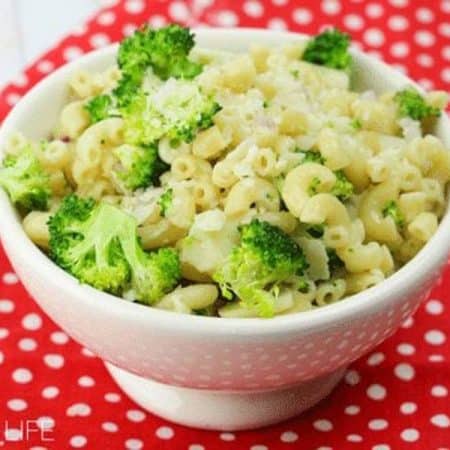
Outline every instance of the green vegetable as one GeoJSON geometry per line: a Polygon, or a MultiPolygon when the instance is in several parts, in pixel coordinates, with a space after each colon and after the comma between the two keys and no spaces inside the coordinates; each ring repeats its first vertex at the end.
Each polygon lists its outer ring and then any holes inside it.
{"type": "Polygon", "coordinates": [[[338,269],[342,268],[344,267],[344,263],[338,256],[335,250],[336,249],[327,248],[326,250],[328,258],[328,263],[329,269],[331,273],[338,269]]]}
{"type": "Polygon", "coordinates": [[[243,306],[253,310],[262,317],[270,317],[274,315],[274,305],[279,288],[279,284],[293,277],[300,276],[307,267],[306,259],[301,249],[294,240],[277,227],[266,222],[255,219],[249,224],[239,227],[240,237],[240,244],[234,248],[228,258],[220,269],[213,276],[214,280],[219,283],[223,296],[230,301],[236,294],[243,306]]]}
{"type": "Polygon", "coordinates": [[[112,113],[111,110],[113,106],[113,98],[109,95],[101,95],[94,97],[85,104],[84,107],[89,114],[92,124],[103,120],[111,116],[112,113]]]}
{"type": "Polygon", "coordinates": [[[166,216],[167,212],[171,205],[173,200],[173,191],[170,187],[162,194],[158,201],[158,205],[159,205],[161,210],[160,214],[163,218],[164,217],[166,216]]]}
{"type": "Polygon", "coordinates": [[[400,116],[406,116],[416,120],[422,120],[426,118],[439,117],[441,113],[439,109],[427,104],[425,100],[418,91],[411,87],[405,89],[396,93],[393,99],[397,102],[400,116]]]}
{"type": "Polygon", "coordinates": [[[169,138],[172,146],[176,147],[182,142],[191,142],[199,131],[210,127],[213,123],[213,117],[221,109],[211,96],[203,94],[199,87],[192,83],[171,79],[153,95],[146,95],[142,92],[136,95],[124,112],[125,128],[125,137],[127,141],[136,145],[149,145],[165,136],[169,138]]]}
{"type": "Polygon", "coordinates": [[[304,160],[303,158],[302,163],[306,163],[311,162],[320,164],[324,164],[326,160],[325,159],[321,154],[320,152],[309,150],[304,150],[297,148],[295,150],[296,153],[302,153],[304,156],[304,160]]]}
{"type": "Polygon", "coordinates": [[[355,130],[360,130],[362,128],[362,124],[361,120],[357,118],[353,118],[350,124],[355,130]]]}
{"type": "Polygon", "coordinates": [[[144,147],[140,147],[128,145],[122,145],[113,151],[114,155],[118,158],[119,163],[119,167],[115,169],[115,174],[117,179],[124,189],[133,191],[139,188],[144,188],[153,185],[157,185],[161,174],[169,168],[158,156],[158,150],[156,145],[151,145],[144,147]]]}
{"type": "Polygon", "coordinates": [[[352,59],[348,49],[350,42],[350,38],[348,34],[344,33],[337,29],[331,29],[333,30],[328,30],[310,39],[303,54],[302,59],[308,62],[336,69],[349,69],[352,59]]]}
{"type": "Polygon", "coordinates": [[[311,237],[316,238],[320,238],[323,236],[324,232],[324,224],[312,224],[314,225],[309,225],[307,229],[306,230],[311,237]]]}
{"type": "Polygon", "coordinates": [[[0,168],[0,186],[4,188],[8,194],[12,202],[26,210],[46,210],[51,192],[49,177],[44,171],[39,161],[30,146],[26,146],[23,150],[16,155],[6,155],[0,168]]]}
{"type": "Polygon", "coordinates": [[[135,219],[118,208],[105,203],[96,204],[93,199],[83,199],[71,194],[65,198],[56,213],[49,219],[50,243],[50,256],[56,263],[81,281],[98,289],[118,295],[130,288],[134,291],[136,299],[144,303],[151,304],[157,301],[176,286],[181,276],[179,259],[175,249],[163,248],[155,252],[148,253],[142,249],[137,234],[137,224],[135,219]]]}
{"type": "Polygon", "coordinates": [[[352,183],[348,179],[345,175],[343,171],[339,170],[334,172],[336,178],[336,182],[333,188],[331,193],[336,196],[342,201],[348,200],[354,193],[354,187],[352,183]]]}
{"type": "Polygon", "coordinates": [[[396,201],[392,200],[388,202],[387,202],[382,211],[384,217],[391,217],[399,228],[403,227],[405,223],[405,220],[403,215],[396,201]]]}
{"type": "Polygon", "coordinates": [[[320,186],[321,182],[319,178],[318,177],[314,177],[311,181],[310,185],[309,185],[307,190],[309,195],[312,196],[317,194],[318,192],[318,187],[320,186]]]}

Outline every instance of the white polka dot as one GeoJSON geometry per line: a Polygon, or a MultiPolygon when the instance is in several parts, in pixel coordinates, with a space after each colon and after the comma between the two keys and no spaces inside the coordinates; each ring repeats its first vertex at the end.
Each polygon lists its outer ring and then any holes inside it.
{"type": "Polygon", "coordinates": [[[87,25],[84,23],[83,23],[76,25],[72,30],[72,35],[77,36],[81,36],[87,32],[87,25]]]}
{"type": "Polygon", "coordinates": [[[414,346],[410,344],[406,343],[402,343],[397,346],[397,352],[402,355],[407,356],[413,355],[415,352],[416,351],[414,346]]]}
{"type": "Polygon", "coordinates": [[[69,47],[68,47],[63,51],[63,55],[64,59],[68,61],[72,61],[80,57],[83,53],[83,52],[79,47],[71,46],[69,47]]]}
{"type": "Polygon", "coordinates": [[[76,435],[70,438],[70,445],[74,448],[80,448],[84,447],[87,443],[87,438],[84,436],[80,435],[76,435]]]}
{"type": "Polygon", "coordinates": [[[356,405],[348,405],[344,410],[345,414],[350,415],[355,415],[359,414],[360,410],[360,407],[356,405]]]}
{"type": "Polygon", "coordinates": [[[363,440],[362,436],[361,436],[357,434],[348,434],[346,438],[348,442],[353,442],[357,443],[358,442],[362,442],[363,440]]]}
{"type": "Polygon", "coordinates": [[[387,421],[383,419],[372,419],[374,420],[370,420],[368,424],[369,429],[376,431],[378,431],[386,429],[388,426],[389,425],[387,421]]]}
{"type": "Polygon", "coordinates": [[[125,443],[125,445],[126,449],[131,450],[141,450],[144,446],[143,442],[139,439],[137,439],[131,438],[133,439],[128,439],[125,443]]]}
{"type": "Polygon", "coordinates": [[[165,16],[159,15],[153,15],[149,20],[148,22],[150,26],[156,28],[160,28],[167,24],[167,20],[165,16]]]}
{"type": "Polygon", "coordinates": [[[355,370],[349,370],[345,375],[345,382],[350,385],[352,386],[357,385],[360,381],[360,377],[359,373],[355,370]]]}
{"type": "Polygon", "coordinates": [[[273,18],[269,20],[267,25],[269,29],[282,31],[287,29],[288,27],[286,23],[283,19],[279,18],[273,18]]]}
{"type": "MultiPolygon", "coordinates": [[[[269,448],[267,446],[263,445],[254,445],[250,447],[250,450],[269,450],[269,448]]],[[[191,450],[191,448],[188,449],[191,450]]]]}
{"type": "Polygon", "coordinates": [[[446,13],[450,13],[450,1],[448,0],[441,0],[440,7],[442,11],[446,13]]]}
{"type": "Polygon", "coordinates": [[[378,444],[374,446],[373,445],[372,450],[391,450],[391,447],[389,445],[383,444],[378,444]]]}
{"type": "Polygon", "coordinates": [[[111,25],[115,22],[116,18],[115,14],[111,11],[105,11],[98,16],[97,21],[100,25],[106,26],[111,25]]]}
{"type": "Polygon", "coordinates": [[[388,26],[391,30],[396,31],[403,31],[407,29],[409,25],[408,21],[405,17],[397,15],[392,15],[388,20],[388,26]]]}
{"type": "Polygon", "coordinates": [[[108,402],[112,403],[116,403],[120,402],[121,398],[121,397],[119,394],[115,393],[106,393],[104,397],[104,399],[108,402]]]}
{"type": "Polygon", "coordinates": [[[125,9],[128,13],[133,14],[138,14],[142,12],[144,10],[145,6],[144,2],[141,0],[127,0],[125,3],[125,9]]]}
{"type": "Polygon", "coordinates": [[[47,366],[53,369],[59,369],[63,367],[65,362],[64,357],[58,354],[48,354],[44,356],[44,361],[47,366]]]}
{"type": "Polygon", "coordinates": [[[27,369],[23,368],[18,368],[12,373],[12,377],[15,382],[17,383],[24,384],[28,383],[33,379],[33,375],[31,371],[27,369]]]}
{"type": "Polygon", "coordinates": [[[230,441],[234,441],[235,439],[235,435],[233,433],[225,432],[223,433],[221,433],[219,437],[220,437],[221,440],[229,442],[230,441]]]}
{"type": "Polygon", "coordinates": [[[239,19],[237,15],[232,11],[228,10],[225,10],[218,12],[215,17],[215,19],[218,25],[225,27],[232,27],[237,25],[239,21],[239,19]]]}
{"type": "Polygon", "coordinates": [[[175,1],[170,3],[169,8],[169,14],[173,20],[180,21],[180,22],[185,21],[189,18],[190,13],[188,8],[186,4],[184,2],[180,1],[175,1]]]}
{"type": "Polygon", "coordinates": [[[133,422],[137,422],[136,423],[144,421],[146,417],[146,415],[143,411],[137,410],[128,410],[126,413],[126,415],[127,419],[133,422]]]}
{"type": "Polygon", "coordinates": [[[432,67],[434,63],[434,60],[432,56],[427,54],[419,54],[417,57],[417,63],[423,67],[432,67]]]}
{"type": "Polygon", "coordinates": [[[89,40],[90,43],[93,48],[100,48],[106,46],[110,43],[110,40],[107,34],[101,33],[97,33],[93,35],[92,35],[89,40]]]}
{"type": "MultiPolygon", "coordinates": [[[[191,444],[188,448],[188,450],[205,450],[205,448],[203,445],[197,444],[191,444]]],[[[268,450],[267,446],[265,449],[263,448],[261,448],[266,446],[259,446],[260,447],[262,447],[259,449],[257,448],[258,446],[253,446],[249,449],[252,450],[268,450]],[[254,447],[256,448],[252,448],[254,447]]]]}
{"type": "Polygon", "coordinates": [[[418,81],[418,82],[424,89],[429,90],[433,88],[434,84],[431,80],[424,78],[420,78],[418,81]]]}
{"type": "Polygon", "coordinates": [[[9,336],[9,330],[5,328],[0,328],[0,339],[4,339],[9,336]]]}
{"type": "Polygon", "coordinates": [[[397,42],[391,46],[390,50],[391,54],[395,57],[404,57],[408,55],[410,50],[409,45],[407,42],[397,42]]]}
{"type": "Polygon", "coordinates": [[[378,352],[369,356],[369,357],[367,360],[367,364],[370,366],[375,366],[380,364],[385,360],[385,356],[383,353],[379,352],[378,352]]]}
{"type": "Polygon", "coordinates": [[[174,434],[174,433],[173,429],[167,426],[162,426],[158,428],[155,433],[158,438],[166,440],[173,438],[174,434]]]}
{"type": "Polygon", "coordinates": [[[1,299],[0,302],[0,313],[10,313],[14,311],[15,306],[13,302],[13,301],[6,299],[1,299]]]}
{"type": "Polygon", "coordinates": [[[244,12],[249,16],[254,18],[261,17],[264,13],[264,8],[262,4],[258,1],[254,0],[249,0],[244,3],[243,8],[244,12]]]}
{"type": "Polygon", "coordinates": [[[400,379],[404,381],[411,381],[415,376],[415,371],[414,367],[407,363],[400,363],[395,366],[394,371],[395,375],[400,379]]]}
{"type": "Polygon", "coordinates": [[[434,385],[431,390],[431,395],[435,397],[444,397],[448,395],[448,390],[445,386],[441,385],[434,385]]]}
{"type": "Polygon", "coordinates": [[[419,22],[424,23],[431,23],[434,19],[434,15],[433,11],[428,8],[427,8],[422,7],[417,9],[416,13],[416,17],[419,22]]]}
{"type": "Polygon", "coordinates": [[[19,280],[16,274],[12,272],[7,272],[3,274],[2,279],[3,283],[10,285],[17,284],[19,280]]]}
{"type": "Polygon", "coordinates": [[[364,24],[364,20],[360,15],[354,14],[349,14],[344,17],[344,24],[348,29],[353,30],[359,30],[363,28],[364,24]]]}
{"type": "Polygon", "coordinates": [[[25,73],[21,72],[14,78],[13,83],[15,86],[20,87],[25,87],[29,81],[27,76],[25,73]]]}
{"type": "Polygon", "coordinates": [[[414,325],[414,321],[413,317],[410,317],[406,319],[401,325],[402,328],[406,329],[410,328],[414,325]]]}
{"type": "Polygon", "coordinates": [[[365,11],[367,16],[371,18],[378,18],[382,16],[384,12],[384,9],[382,5],[378,3],[371,3],[366,6],[366,7],[365,11]]]}
{"type": "Polygon", "coordinates": [[[23,433],[22,430],[14,428],[6,428],[4,432],[4,436],[6,441],[11,442],[16,442],[21,441],[23,437],[23,433]]]}
{"type": "Polygon", "coordinates": [[[383,386],[379,384],[373,384],[368,387],[366,392],[369,398],[370,398],[377,401],[382,400],[386,397],[386,388],[383,386]]]}
{"type": "Polygon", "coordinates": [[[96,355],[90,350],[84,347],[83,347],[81,351],[82,354],[87,357],[96,357],[96,355]]]}
{"type": "Polygon", "coordinates": [[[112,433],[117,432],[119,428],[114,422],[104,422],[101,427],[104,431],[112,433]]]}
{"type": "Polygon", "coordinates": [[[309,9],[305,8],[298,8],[294,10],[293,15],[293,19],[297,24],[304,25],[311,23],[313,17],[311,12],[309,9]]]}
{"type": "Polygon", "coordinates": [[[52,417],[46,416],[41,416],[36,420],[37,424],[38,427],[42,430],[49,430],[55,427],[55,421],[52,417]]]}
{"type": "Polygon", "coordinates": [[[446,337],[444,333],[442,331],[438,330],[431,330],[425,333],[425,340],[428,344],[433,345],[441,345],[446,341],[446,337]]]}
{"type": "Polygon", "coordinates": [[[401,439],[407,442],[414,442],[418,440],[420,435],[417,429],[409,428],[404,430],[403,430],[400,435],[401,439]]]}
{"type": "Polygon", "coordinates": [[[38,314],[34,313],[30,313],[23,317],[22,322],[22,326],[27,330],[34,331],[40,329],[42,325],[42,319],[38,314]]]}
{"type": "Polygon", "coordinates": [[[338,14],[341,10],[341,5],[339,1],[340,0],[322,0],[321,7],[322,10],[325,14],[332,15],[338,14]]]}
{"type": "Polygon", "coordinates": [[[384,33],[380,29],[376,28],[368,28],[364,33],[363,38],[365,42],[369,45],[377,47],[379,47],[383,45],[385,41],[384,33]]]}
{"type": "Polygon", "coordinates": [[[314,421],[313,426],[316,430],[324,432],[328,432],[332,430],[333,428],[333,424],[329,420],[323,419],[318,420],[314,421]]]}
{"type": "Polygon", "coordinates": [[[138,27],[134,24],[125,24],[122,29],[122,32],[125,37],[132,35],[136,30],[137,28],[138,27]]]}
{"type": "MultiPolygon", "coordinates": [[[[425,308],[426,312],[432,315],[439,315],[443,313],[444,307],[441,301],[439,300],[433,299],[431,300],[430,300],[426,303],[425,308]]],[[[444,59],[445,57],[443,53],[447,53],[447,57],[446,59],[450,59],[450,46],[448,46],[443,48],[442,52],[444,59]]]]}
{"type": "Polygon", "coordinates": [[[292,431],[286,431],[282,433],[280,437],[280,440],[285,443],[292,443],[297,441],[298,439],[298,434],[292,431]]]}
{"type": "Polygon", "coordinates": [[[396,7],[401,8],[408,6],[409,0],[389,0],[392,6],[396,7]]]}
{"type": "Polygon", "coordinates": [[[95,382],[93,378],[89,376],[81,376],[78,380],[78,385],[82,387],[91,387],[95,385],[95,382]]]}
{"type": "Polygon", "coordinates": [[[400,405],[400,410],[403,414],[407,415],[415,413],[417,410],[417,404],[413,402],[405,402],[400,405]]]}
{"type": "Polygon", "coordinates": [[[445,359],[443,355],[439,354],[433,354],[428,357],[430,358],[428,358],[430,362],[437,362],[435,363],[443,362],[445,359]]]}
{"type": "Polygon", "coordinates": [[[43,389],[41,395],[46,399],[52,399],[56,398],[59,394],[59,388],[58,388],[54,386],[48,386],[43,389]]]}
{"type": "Polygon", "coordinates": [[[450,37],[450,23],[443,23],[439,25],[438,30],[441,35],[445,37],[450,37]]]}
{"type": "Polygon", "coordinates": [[[50,340],[54,343],[59,345],[63,345],[67,343],[69,340],[69,338],[67,334],[61,331],[55,331],[57,332],[53,332],[50,336],[50,340]]]}
{"type": "Polygon", "coordinates": [[[430,422],[434,425],[440,428],[449,428],[450,426],[450,419],[448,415],[444,414],[437,414],[432,417],[431,416],[430,422]]]}
{"type": "Polygon", "coordinates": [[[444,82],[450,82],[450,68],[447,67],[441,71],[441,77],[444,82]]]}
{"type": "Polygon", "coordinates": [[[67,408],[66,412],[67,416],[72,417],[86,417],[90,415],[91,413],[91,407],[88,405],[84,403],[76,403],[67,408]]]}
{"type": "Polygon", "coordinates": [[[41,60],[37,65],[37,70],[42,73],[46,74],[51,72],[54,68],[54,64],[50,61],[46,60],[41,60]]]}
{"type": "Polygon", "coordinates": [[[285,5],[290,1],[288,0],[272,0],[272,3],[276,6],[281,6],[285,5]]]}
{"type": "Polygon", "coordinates": [[[20,350],[25,351],[34,351],[37,347],[37,343],[34,339],[30,338],[23,338],[18,342],[18,346],[20,350]]]}
{"type": "Polygon", "coordinates": [[[435,37],[431,32],[424,30],[419,30],[421,31],[417,31],[414,35],[414,39],[417,44],[423,47],[430,47],[434,45],[435,41],[435,37]]]}
{"type": "Polygon", "coordinates": [[[7,406],[10,410],[18,412],[20,411],[24,411],[28,406],[27,402],[25,400],[21,399],[12,399],[7,402],[7,406]]]}
{"type": "Polygon", "coordinates": [[[18,93],[9,93],[6,98],[6,103],[7,101],[8,105],[13,106],[16,104],[17,104],[21,97],[18,93]]]}

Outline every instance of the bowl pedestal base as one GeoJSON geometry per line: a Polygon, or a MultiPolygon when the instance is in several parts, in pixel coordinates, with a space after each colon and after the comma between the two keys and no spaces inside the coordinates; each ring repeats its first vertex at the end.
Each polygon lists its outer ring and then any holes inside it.
{"type": "Polygon", "coordinates": [[[140,377],[117,367],[109,363],[105,363],[108,370],[115,381],[128,396],[144,409],[163,418],[178,424],[196,428],[226,431],[253,429],[277,423],[298,415],[326,397],[339,382],[345,371],[345,367],[334,372],[288,388],[263,392],[243,391],[237,392],[215,391],[178,387],[164,384],[140,377]]]}

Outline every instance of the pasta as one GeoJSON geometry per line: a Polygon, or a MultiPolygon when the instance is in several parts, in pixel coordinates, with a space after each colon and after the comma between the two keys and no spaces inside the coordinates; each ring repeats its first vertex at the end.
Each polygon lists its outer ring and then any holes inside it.
{"type": "MultiPolygon", "coordinates": [[[[169,246],[179,257],[181,279],[152,304],[156,308],[184,313],[238,318],[297,313],[328,305],[380,283],[416,255],[436,231],[446,206],[446,189],[450,176],[450,153],[442,141],[431,134],[434,117],[418,118],[401,114],[397,93],[356,92],[351,89],[349,71],[306,62],[304,42],[273,48],[254,43],[245,54],[193,48],[189,61],[177,66],[177,70],[192,69],[187,76],[172,76],[148,66],[140,84],[126,100],[118,98],[127,67],[114,65],[101,73],[77,72],[69,82],[69,96],[51,135],[43,142],[32,141],[19,134],[12,135],[4,150],[12,158],[29,151],[44,169],[50,201],[46,208],[21,208],[24,230],[33,242],[48,252],[50,235],[47,223],[69,192],[117,207],[135,220],[139,244],[146,253],[169,246]],[[244,228],[256,222],[277,229],[262,258],[267,257],[280,232],[290,244],[285,254],[295,250],[304,258],[304,268],[278,281],[271,279],[248,295],[246,288],[253,289],[253,278],[238,291],[229,280],[220,280],[227,263],[238,255],[244,241],[244,228]],[[263,315],[255,306],[258,302],[267,308],[263,315]]],[[[445,108],[448,98],[444,92],[431,92],[422,96],[430,110],[445,108]]],[[[255,279],[260,275],[251,258],[246,259],[227,276],[241,278],[240,267],[248,263],[255,279]]],[[[138,300],[133,289],[124,289],[119,295],[130,300],[138,300]]]]}

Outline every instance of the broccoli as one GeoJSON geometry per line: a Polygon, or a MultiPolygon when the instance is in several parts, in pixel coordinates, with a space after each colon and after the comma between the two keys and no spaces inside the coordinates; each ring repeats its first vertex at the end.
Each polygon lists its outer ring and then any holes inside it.
{"type": "Polygon", "coordinates": [[[310,150],[303,150],[299,148],[296,148],[295,151],[296,153],[300,153],[304,155],[304,160],[303,158],[302,163],[306,163],[311,162],[320,164],[324,164],[326,160],[325,159],[321,154],[322,153],[310,150]]]}
{"type": "Polygon", "coordinates": [[[158,205],[160,206],[160,215],[163,217],[167,216],[166,215],[168,210],[172,204],[173,198],[173,191],[170,187],[162,194],[158,201],[158,205]]]}
{"type": "Polygon", "coordinates": [[[125,137],[127,141],[136,145],[148,145],[164,137],[169,139],[173,147],[177,147],[182,142],[192,142],[198,131],[208,128],[213,124],[213,117],[220,110],[220,106],[216,103],[212,97],[204,94],[197,85],[185,81],[171,79],[155,92],[146,94],[142,92],[135,96],[124,112],[125,128],[125,137]]]}
{"type": "Polygon", "coordinates": [[[312,63],[336,69],[349,69],[351,62],[351,56],[348,50],[350,39],[349,35],[337,29],[333,29],[325,31],[309,40],[302,56],[302,60],[312,63]]]}
{"type": "Polygon", "coordinates": [[[309,225],[307,229],[306,230],[309,235],[313,238],[319,238],[323,237],[325,224],[312,224],[314,225],[309,225]]]}
{"type": "Polygon", "coordinates": [[[388,202],[387,202],[382,211],[384,217],[391,217],[394,221],[397,227],[401,228],[405,225],[405,220],[403,215],[396,201],[392,200],[388,202]]]}
{"type": "Polygon", "coordinates": [[[240,244],[234,248],[222,267],[213,275],[213,279],[219,284],[223,295],[226,299],[231,300],[235,294],[244,306],[255,311],[262,317],[269,317],[274,315],[274,304],[280,283],[289,281],[296,277],[300,277],[307,266],[305,257],[301,249],[294,240],[277,227],[266,222],[255,219],[248,224],[239,227],[240,237],[240,244]]]}
{"type": "Polygon", "coordinates": [[[56,213],[49,220],[50,243],[50,256],[58,265],[73,275],[82,282],[104,291],[119,295],[129,288],[133,290],[137,300],[144,303],[152,304],[175,287],[181,276],[178,255],[174,249],[165,248],[149,253],[142,249],[137,234],[137,224],[135,219],[115,206],[105,203],[96,204],[94,200],[78,198],[75,194],[65,197],[56,213]]]}
{"type": "Polygon", "coordinates": [[[352,183],[347,178],[342,170],[334,171],[336,178],[336,182],[332,190],[332,194],[338,197],[342,201],[348,200],[354,193],[354,187],[352,183]]]}
{"type": "Polygon", "coordinates": [[[320,179],[318,177],[314,177],[311,181],[310,185],[309,185],[307,190],[309,195],[312,196],[317,194],[318,193],[318,189],[321,183],[320,179]]]}
{"type": "Polygon", "coordinates": [[[0,186],[6,190],[12,202],[26,210],[46,210],[51,192],[49,177],[44,171],[39,161],[30,146],[26,146],[21,152],[16,155],[8,155],[4,158],[0,172],[0,186]]]}
{"type": "Polygon", "coordinates": [[[416,120],[421,120],[434,117],[439,117],[441,112],[440,112],[439,108],[428,105],[425,100],[418,91],[411,87],[405,89],[396,93],[394,99],[397,103],[400,116],[406,116],[416,120]]]}
{"type": "Polygon", "coordinates": [[[350,123],[351,127],[355,130],[360,130],[362,127],[362,123],[360,119],[358,118],[353,118],[350,123]]]}
{"type": "Polygon", "coordinates": [[[329,248],[326,249],[326,250],[328,258],[328,264],[330,272],[334,272],[336,270],[344,267],[344,263],[338,256],[335,249],[329,248]]]}
{"type": "Polygon", "coordinates": [[[113,100],[111,96],[106,94],[94,97],[90,100],[84,105],[85,110],[87,111],[91,119],[91,123],[95,123],[103,120],[113,115],[111,111],[113,107],[113,100]]]}
{"type": "Polygon", "coordinates": [[[119,162],[119,166],[114,172],[119,184],[125,190],[129,190],[133,191],[139,188],[144,188],[150,185],[157,185],[160,175],[168,169],[168,166],[159,158],[157,145],[150,145],[145,147],[141,147],[126,145],[122,145],[113,151],[119,162]]]}

